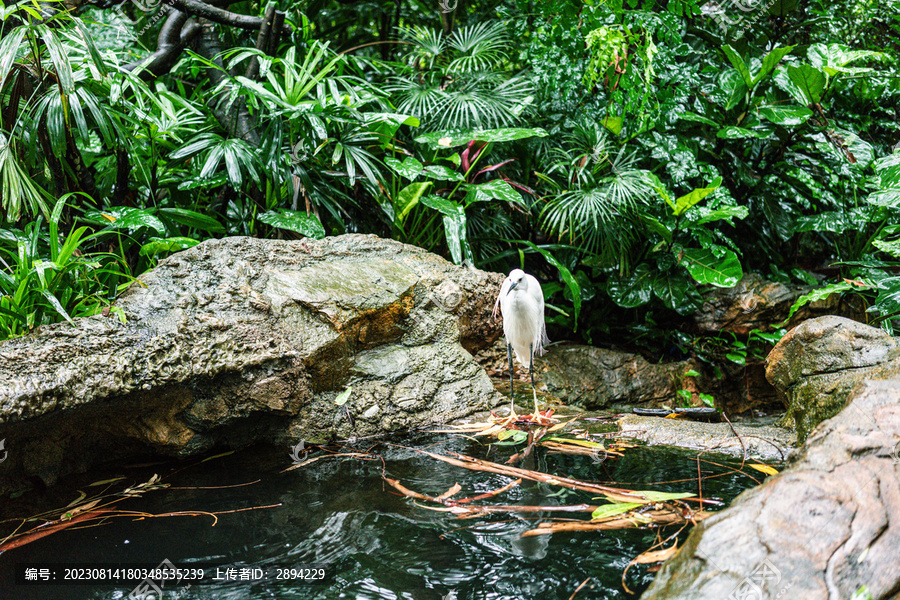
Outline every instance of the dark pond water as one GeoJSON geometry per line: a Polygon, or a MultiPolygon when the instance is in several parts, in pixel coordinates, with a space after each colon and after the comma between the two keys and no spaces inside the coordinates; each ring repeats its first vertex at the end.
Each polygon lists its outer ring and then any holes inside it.
{"type": "MultiPolygon", "coordinates": [[[[575,597],[580,600],[634,598],[622,589],[621,574],[631,559],[654,544],[658,529],[572,533],[526,538],[519,535],[549,517],[545,514],[496,515],[464,520],[422,508],[381,482],[382,469],[409,489],[436,496],[458,482],[463,488],[457,497],[471,496],[504,486],[511,480],[502,476],[461,469],[396,446],[373,442],[369,447],[382,459],[329,458],[289,472],[280,472],[293,464],[287,448],[256,447],[209,460],[115,469],[87,479],[69,479],[54,488],[62,505],[78,497],[78,489],[92,494],[103,488],[84,486],[106,476],[125,475],[114,490],[146,481],[156,472],[172,487],[118,502],[115,508],[155,514],[179,511],[225,511],[276,504],[281,506],[219,515],[215,526],[210,516],[110,519],[100,526],[62,531],[0,555],[0,598],[15,600],[45,599],[62,600],[128,598],[135,584],[112,586],[84,585],[53,586],[16,585],[13,579],[15,565],[44,562],[129,564],[153,568],[165,560],[180,568],[205,567],[204,579],[212,580],[215,568],[266,568],[266,579],[162,587],[164,599],[339,599],[477,600],[568,599],[584,580],[591,580],[575,597]],[[323,567],[318,586],[277,578],[278,568],[323,567]],[[220,489],[199,489],[257,482],[250,485],[220,489]]],[[[631,448],[623,456],[599,463],[586,456],[551,454],[539,449],[529,468],[632,488],[697,493],[696,454],[657,448],[631,448]]],[[[703,496],[726,502],[755,483],[748,475],[733,471],[740,462],[713,455],[704,456],[724,466],[703,463],[703,496]]],[[[484,503],[533,505],[593,503],[589,494],[528,482],[484,503]]],[[[513,448],[488,448],[470,439],[436,434],[391,439],[391,443],[412,447],[450,450],[503,463],[513,448]]],[[[630,568],[626,581],[631,590],[644,591],[654,576],[644,565],[630,568]]],[[[17,515],[27,504],[28,496],[18,499],[17,515]]],[[[146,600],[159,600],[155,595],[131,595],[146,600]]],[[[676,526],[662,530],[665,537],[676,532],[676,526]]]]}

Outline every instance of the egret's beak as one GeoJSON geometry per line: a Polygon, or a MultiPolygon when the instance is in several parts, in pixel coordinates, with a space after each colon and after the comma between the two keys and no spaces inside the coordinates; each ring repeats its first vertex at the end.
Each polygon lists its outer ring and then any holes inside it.
{"type": "Polygon", "coordinates": [[[512,282],[507,292],[507,295],[517,286],[518,282],[512,282]]]}

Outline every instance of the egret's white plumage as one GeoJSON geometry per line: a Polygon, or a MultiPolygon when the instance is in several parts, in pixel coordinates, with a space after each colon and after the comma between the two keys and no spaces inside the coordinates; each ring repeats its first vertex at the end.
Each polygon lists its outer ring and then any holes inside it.
{"type": "Polygon", "coordinates": [[[544,317],[544,301],[541,287],[536,278],[516,268],[509,275],[503,283],[494,308],[495,316],[498,306],[503,317],[503,328],[507,343],[510,366],[510,394],[512,398],[512,375],[513,367],[510,349],[514,352],[518,361],[531,370],[532,385],[535,396],[535,409],[537,413],[537,399],[534,391],[533,356],[536,352],[540,356],[544,351],[544,344],[549,343],[546,333],[544,317]]]}

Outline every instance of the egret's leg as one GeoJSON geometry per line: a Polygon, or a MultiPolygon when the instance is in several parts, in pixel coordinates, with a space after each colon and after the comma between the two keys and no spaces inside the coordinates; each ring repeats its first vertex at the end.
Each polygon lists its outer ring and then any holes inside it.
{"type": "Polygon", "coordinates": [[[514,366],[511,346],[508,342],[507,347],[508,360],[509,366],[510,388],[510,393],[511,407],[510,416],[515,414],[514,404],[513,385],[513,374],[514,366]]]}
{"type": "Polygon", "coordinates": [[[530,372],[533,394],[535,410],[534,414],[537,415],[539,414],[538,403],[536,395],[536,391],[534,379],[533,366],[533,344],[530,344],[530,372]]]}

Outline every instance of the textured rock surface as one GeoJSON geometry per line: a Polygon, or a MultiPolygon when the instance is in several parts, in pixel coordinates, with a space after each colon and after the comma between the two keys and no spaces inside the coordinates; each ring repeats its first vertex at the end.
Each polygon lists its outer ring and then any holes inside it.
{"type": "Polygon", "coordinates": [[[677,554],[667,562],[641,600],[720,600],[726,598],[800,598],[807,600],[850,598],[864,585],[874,600],[896,598],[900,585],[900,561],[897,553],[900,541],[900,379],[886,381],[868,381],[858,384],[848,406],[833,418],[822,423],[785,471],[735,499],[730,507],[698,524],[677,554]]]}
{"type": "MultiPolygon", "coordinates": [[[[757,274],[748,273],[733,288],[716,288],[705,294],[703,307],[693,316],[697,328],[704,333],[732,332],[738,334],[747,334],[752,330],[771,331],[776,328],[786,319],[793,304],[799,297],[813,289],[808,286],[790,285],[778,282],[767,281],[757,274]]],[[[829,314],[854,314],[859,311],[848,305],[840,305],[839,295],[832,295],[825,299],[807,304],[799,309],[791,318],[789,327],[818,315],[829,314]]]]}
{"type": "Polygon", "coordinates": [[[499,326],[488,318],[502,276],[458,267],[420,249],[369,236],[349,236],[292,242],[238,238],[210,240],[161,262],[116,302],[127,317],[127,324],[99,316],[43,328],[32,336],[0,344],[0,436],[9,452],[0,486],[9,489],[15,479],[36,475],[49,483],[62,473],[86,469],[99,460],[146,454],[190,455],[218,446],[238,446],[261,440],[284,442],[360,436],[452,419],[503,401],[469,353],[499,337],[499,326]],[[347,385],[354,387],[345,411],[332,401],[347,385]]]}
{"type": "Polygon", "coordinates": [[[700,366],[690,361],[672,363],[652,364],[639,355],[600,348],[573,345],[552,348],[536,365],[536,371],[540,372],[540,381],[545,384],[549,393],[568,402],[589,409],[597,409],[613,406],[632,405],[655,407],[666,401],[674,399],[676,391],[684,385],[684,373],[700,366]]]}
{"type": "Polygon", "coordinates": [[[678,447],[701,452],[707,451],[741,457],[746,453],[747,458],[780,461],[787,457],[793,445],[795,435],[789,430],[777,426],[733,424],[734,430],[726,423],[715,423],[697,422],[688,420],[627,415],[617,421],[621,432],[626,436],[640,440],[648,445],[661,445],[678,447]],[[735,430],[741,438],[734,436],[735,430]]]}
{"type": "Polygon", "coordinates": [[[802,442],[817,424],[834,415],[845,405],[850,391],[861,381],[868,379],[883,379],[891,377],[900,369],[900,350],[896,341],[882,330],[841,317],[827,316],[806,321],[789,332],[773,349],[767,359],[766,378],[787,396],[789,404],[784,423],[796,427],[798,441],[802,442]]]}

